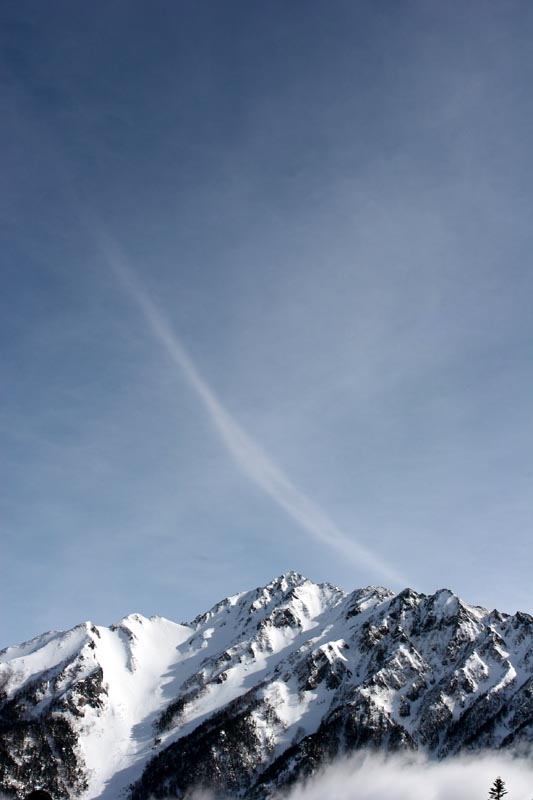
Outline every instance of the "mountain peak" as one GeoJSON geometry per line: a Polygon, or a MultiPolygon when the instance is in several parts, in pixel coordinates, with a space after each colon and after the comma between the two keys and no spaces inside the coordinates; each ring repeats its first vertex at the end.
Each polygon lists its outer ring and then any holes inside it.
{"type": "Polygon", "coordinates": [[[294,570],[290,570],[281,574],[268,583],[264,588],[273,591],[280,590],[285,593],[288,589],[297,587],[309,581],[302,574],[294,570]]]}
{"type": "Polygon", "coordinates": [[[327,583],[316,584],[292,569],[262,587],[230,595],[187,627],[160,618],[131,614],[110,627],[95,627],[89,622],[62,633],[50,633],[0,653],[0,793],[22,795],[43,779],[42,764],[46,764],[46,788],[55,800],[80,797],[109,800],[129,791],[129,800],[183,798],[193,787],[209,786],[216,794],[240,796],[243,800],[265,800],[327,756],[364,747],[423,749],[440,758],[463,750],[533,743],[533,619],[527,614],[505,615],[466,605],[447,588],[428,595],[407,588],[397,594],[383,587],[369,586],[347,593],[327,583]]]}

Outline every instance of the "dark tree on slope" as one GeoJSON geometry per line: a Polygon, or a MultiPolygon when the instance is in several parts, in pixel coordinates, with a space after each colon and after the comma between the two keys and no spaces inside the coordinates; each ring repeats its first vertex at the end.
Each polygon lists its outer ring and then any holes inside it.
{"type": "Polygon", "coordinates": [[[500,778],[502,777],[497,777],[489,790],[489,796],[490,800],[502,800],[503,796],[508,793],[505,787],[505,782],[500,778]]]}

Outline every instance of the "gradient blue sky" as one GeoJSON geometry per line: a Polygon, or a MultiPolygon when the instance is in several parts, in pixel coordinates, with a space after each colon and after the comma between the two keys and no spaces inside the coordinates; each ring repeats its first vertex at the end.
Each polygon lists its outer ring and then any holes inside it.
{"type": "Polygon", "coordinates": [[[226,594],[258,585],[291,568],[350,589],[373,582],[429,592],[446,585],[474,604],[533,611],[531,576],[533,504],[533,271],[532,267],[533,5],[528,2],[246,0],[69,2],[16,1],[1,5],[0,113],[2,273],[0,304],[0,646],[88,619],[104,625],[132,611],[187,620],[226,594]]]}

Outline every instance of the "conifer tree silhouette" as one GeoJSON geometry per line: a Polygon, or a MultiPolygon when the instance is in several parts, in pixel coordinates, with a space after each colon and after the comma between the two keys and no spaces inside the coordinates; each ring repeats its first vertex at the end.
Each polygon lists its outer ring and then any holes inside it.
{"type": "Polygon", "coordinates": [[[489,796],[490,800],[502,800],[503,796],[508,793],[505,787],[505,783],[501,777],[497,777],[489,790],[489,796]]]}

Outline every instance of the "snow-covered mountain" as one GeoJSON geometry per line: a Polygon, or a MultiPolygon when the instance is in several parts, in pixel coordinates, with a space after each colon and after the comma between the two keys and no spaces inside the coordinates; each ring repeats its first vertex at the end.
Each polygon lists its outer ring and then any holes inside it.
{"type": "Polygon", "coordinates": [[[193,785],[259,799],[313,771],[320,763],[342,753],[364,747],[422,749],[439,758],[468,749],[528,746],[533,740],[533,618],[521,612],[512,616],[467,605],[447,589],[428,596],[407,589],[397,594],[383,588],[369,587],[348,594],[333,585],[312,582],[292,571],[261,588],[231,596],[189,624],[181,626],[160,617],[129,616],[109,628],[85,623],[67,632],[51,632],[0,652],[0,791],[17,797],[36,787],[46,788],[55,797],[118,798],[180,797],[193,785]]]}

